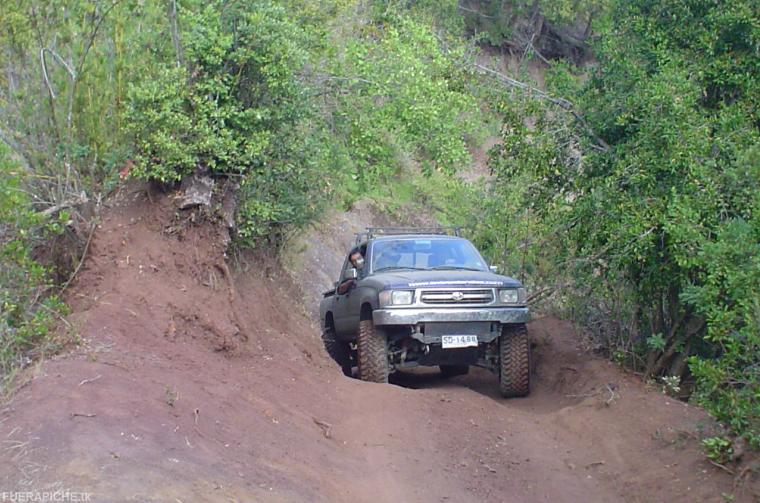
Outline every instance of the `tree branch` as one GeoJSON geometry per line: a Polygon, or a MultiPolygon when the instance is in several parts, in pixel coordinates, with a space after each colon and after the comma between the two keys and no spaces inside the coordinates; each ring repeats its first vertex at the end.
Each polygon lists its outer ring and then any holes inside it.
{"type": "Polygon", "coordinates": [[[490,19],[495,19],[495,16],[488,15],[473,9],[467,8],[459,4],[458,7],[461,10],[478,15],[478,16],[490,19]]]}
{"type": "Polygon", "coordinates": [[[593,131],[587,123],[584,117],[576,111],[573,103],[566,99],[554,97],[544,91],[512,78],[502,73],[477,63],[472,64],[479,72],[495,77],[503,83],[511,87],[525,91],[530,95],[543,99],[563,109],[572,114],[575,119],[579,122],[587,134],[595,140],[596,144],[591,147],[603,152],[609,152],[610,146],[593,131]]]}
{"type": "Polygon", "coordinates": [[[177,60],[177,66],[180,67],[184,66],[184,61],[182,48],[179,33],[177,11],[177,4],[176,0],[171,0],[171,8],[169,14],[172,30],[172,38],[177,60]]]}

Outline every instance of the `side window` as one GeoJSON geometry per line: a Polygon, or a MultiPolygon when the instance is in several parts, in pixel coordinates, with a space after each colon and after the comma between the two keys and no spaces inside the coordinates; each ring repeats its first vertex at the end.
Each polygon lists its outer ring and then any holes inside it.
{"type": "Polygon", "coordinates": [[[367,269],[366,260],[367,251],[367,247],[366,243],[362,245],[361,245],[358,250],[362,257],[365,261],[364,267],[359,269],[358,272],[358,278],[363,278],[366,273],[367,269]]]}
{"type": "MultiPolygon", "coordinates": [[[[366,255],[366,251],[367,245],[363,244],[358,248],[353,248],[348,254],[345,259],[344,266],[341,273],[341,280],[345,280],[350,278],[349,272],[354,266],[350,259],[352,254],[356,253],[358,251],[364,258],[366,255]]],[[[361,278],[364,274],[365,269],[358,269],[358,277],[361,278]]]]}
{"type": "Polygon", "coordinates": [[[349,279],[349,272],[352,267],[352,265],[348,257],[346,257],[344,264],[344,266],[341,273],[341,281],[348,279],[349,279]]]}

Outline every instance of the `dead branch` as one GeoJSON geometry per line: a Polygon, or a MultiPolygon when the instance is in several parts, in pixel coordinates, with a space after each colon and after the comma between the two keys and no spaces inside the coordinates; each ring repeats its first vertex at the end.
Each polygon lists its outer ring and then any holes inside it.
{"type": "Polygon", "coordinates": [[[556,292],[573,285],[570,283],[564,283],[562,284],[553,285],[542,288],[528,296],[527,303],[530,305],[532,305],[548,298],[555,294],[556,292]]]}
{"type": "Polygon", "coordinates": [[[478,15],[480,17],[491,19],[495,19],[495,16],[488,15],[473,9],[467,8],[463,6],[461,4],[457,7],[461,10],[470,13],[478,15]]]}
{"type": "Polygon", "coordinates": [[[570,113],[583,128],[587,134],[593,138],[596,143],[592,148],[604,152],[610,151],[610,146],[593,131],[588,124],[583,116],[575,110],[574,104],[567,99],[554,97],[547,93],[525,83],[512,78],[500,72],[477,63],[471,64],[481,73],[487,74],[497,78],[501,82],[511,87],[519,89],[526,92],[530,95],[547,101],[561,108],[570,113]]]}
{"type": "Polygon", "coordinates": [[[332,425],[330,424],[312,417],[313,422],[323,430],[323,435],[324,433],[325,438],[331,438],[331,433],[332,425]]]}
{"type": "Polygon", "coordinates": [[[567,394],[564,396],[571,398],[588,398],[593,397],[599,395],[600,392],[601,391],[597,390],[595,391],[583,394],[567,394]]]}
{"type": "Polygon", "coordinates": [[[81,204],[87,203],[88,199],[85,193],[83,192],[75,198],[50,207],[38,213],[39,216],[48,217],[64,209],[71,208],[81,204]]]}
{"type": "Polygon", "coordinates": [[[184,60],[178,26],[177,5],[176,0],[172,0],[169,15],[172,33],[172,40],[175,50],[177,66],[181,68],[184,64],[184,60]]]}
{"type": "Polygon", "coordinates": [[[733,483],[733,487],[735,491],[740,485],[744,483],[744,479],[749,477],[753,472],[757,472],[760,468],[760,464],[758,462],[754,462],[741,469],[735,477],[733,483]]]}
{"type": "Polygon", "coordinates": [[[614,391],[613,387],[608,384],[606,386],[607,391],[610,393],[610,397],[605,401],[605,405],[608,406],[612,404],[610,403],[613,403],[617,396],[616,392],[614,391]]]}
{"type": "Polygon", "coordinates": [[[96,221],[91,222],[91,229],[81,257],[79,262],[77,266],[67,281],[61,286],[60,292],[63,293],[68,287],[73,280],[77,275],[81,268],[87,256],[92,239],[95,231],[97,227],[96,221]]]}
{"type": "Polygon", "coordinates": [[[708,462],[732,475],[735,475],[735,472],[726,466],[722,464],[709,459],[708,458],[708,462]]]}
{"type": "Polygon", "coordinates": [[[90,379],[86,379],[81,381],[78,386],[82,386],[82,385],[96,381],[102,377],[102,375],[99,375],[95,377],[90,379]]]}
{"type": "Polygon", "coordinates": [[[222,272],[227,282],[228,290],[228,296],[233,317],[233,321],[237,328],[239,334],[244,340],[248,340],[248,336],[244,330],[245,325],[242,321],[242,319],[238,311],[236,300],[238,296],[236,291],[234,279],[228,265],[223,258],[221,262],[217,266],[222,272]]]}
{"type": "Polygon", "coordinates": [[[40,49],[40,62],[44,80],[48,90],[48,93],[51,99],[54,100],[56,99],[56,96],[49,79],[46,62],[44,54],[45,54],[45,48],[40,49]]]}

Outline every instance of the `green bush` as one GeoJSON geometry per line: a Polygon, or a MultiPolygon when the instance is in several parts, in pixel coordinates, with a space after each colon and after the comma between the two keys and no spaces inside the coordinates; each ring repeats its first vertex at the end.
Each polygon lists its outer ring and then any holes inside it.
{"type": "Polygon", "coordinates": [[[22,167],[10,160],[7,153],[0,144],[0,390],[3,390],[16,369],[23,366],[30,353],[46,341],[58,318],[65,311],[65,307],[53,293],[52,284],[47,269],[35,261],[31,255],[32,247],[44,239],[44,235],[57,231],[56,225],[45,224],[43,219],[33,211],[27,194],[24,190],[22,167]]]}
{"type": "Polygon", "coordinates": [[[373,185],[386,182],[401,171],[404,157],[419,162],[423,170],[453,173],[468,164],[470,158],[465,139],[466,133],[473,130],[481,115],[473,92],[465,86],[473,79],[461,65],[464,48],[460,41],[441,41],[431,27],[404,15],[391,11],[386,13],[382,29],[371,24],[356,26],[356,36],[349,40],[344,50],[331,59],[329,70],[335,75],[331,77],[349,91],[336,94],[332,121],[334,133],[345,140],[360,190],[369,190],[373,185]]]}
{"type": "Polygon", "coordinates": [[[452,174],[470,161],[464,136],[480,122],[480,112],[468,84],[472,76],[460,65],[465,45],[458,41],[442,42],[431,27],[393,9],[386,10],[382,22],[351,18],[359,6],[332,5],[336,18],[348,18],[340,50],[328,42],[333,35],[325,28],[323,14],[300,5],[289,11],[273,3],[226,6],[213,2],[202,8],[182,10],[185,69],[171,61],[159,66],[148,79],[131,85],[127,128],[134,138],[136,166],[132,174],[144,179],[175,181],[200,168],[219,175],[239,177],[241,190],[238,217],[239,238],[246,244],[275,233],[283,224],[301,224],[316,212],[328,193],[334,190],[360,194],[389,183],[414,162],[427,172],[442,171],[452,174]]]}
{"type": "Polygon", "coordinates": [[[727,222],[721,229],[713,242],[706,243],[697,255],[705,270],[700,280],[685,290],[683,298],[708,320],[708,329],[705,339],[709,345],[706,352],[690,357],[691,370],[699,383],[694,397],[717,418],[729,426],[732,432],[744,435],[754,448],[760,449],[760,204],[754,206],[754,223],[738,219],[727,222]]]}
{"type": "MultiPolygon", "coordinates": [[[[509,202],[515,195],[509,181],[520,180],[526,211],[540,219],[537,240],[552,256],[549,278],[570,285],[562,302],[616,359],[634,364],[649,377],[672,376],[696,380],[695,398],[736,434],[745,436],[755,447],[760,446],[760,350],[758,346],[758,272],[760,167],[757,119],[760,73],[758,15],[748,2],[737,2],[727,8],[708,1],[692,2],[641,0],[635,2],[611,1],[609,26],[598,34],[595,46],[598,63],[583,84],[575,80],[568,65],[558,65],[548,74],[550,88],[557,92],[575,92],[576,112],[584,122],[543,103],[505,109],[502,148],[492,163],[497,176],[496,195],[509,202]]],[[[525,221],[520,217],[496,227],[501,235],[517,235],[525,221]]],[[[543,257],[528,254],[528,266],[537,269],[543,257]]]]}
{"type": "Polygon", "coordinates": [[[212,173],[240,177],[241,203],[238,215],[240,237],[246,242],[266,235],[279,224],[304,221],[320,195],[320,166],[313,160],[323,158],[312,140],[307,120],[311,115],[309,89],[299,78],[307,57],[304,47],[307,34],[292,22],[284,8],[266,2],[248,6],[235,4],[224,8],[217,1],[200,8],[181,12],[187,69],[177,67],[175,62],[166,62],[148,80],[131,85],[127,125],[136,146],[134,175],[146,179],[175,181],[200,168],[212,173]]]}

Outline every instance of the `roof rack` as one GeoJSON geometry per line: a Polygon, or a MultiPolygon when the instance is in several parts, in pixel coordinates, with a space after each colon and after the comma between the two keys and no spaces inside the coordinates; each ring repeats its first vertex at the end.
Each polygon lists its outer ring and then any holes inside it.
{"type": "Polygon", "coordinates": [[[373,238],[379,236],[407,235],[422,234],[448,235],[460,237],[461,233],[461,227],[453,227],[434,226],[430,227],[368,227],[365,232],[356,233],[356,245],[373,238]]]}

